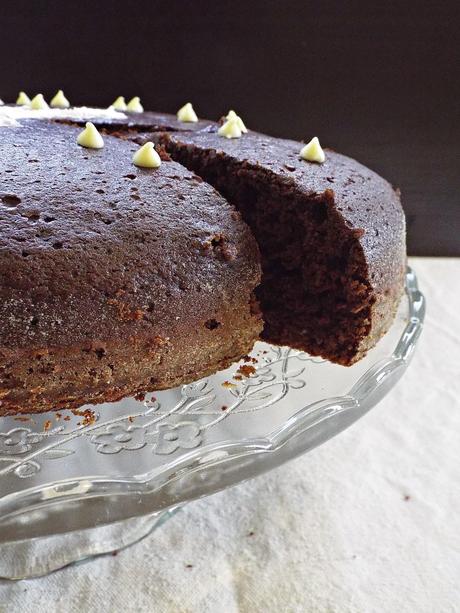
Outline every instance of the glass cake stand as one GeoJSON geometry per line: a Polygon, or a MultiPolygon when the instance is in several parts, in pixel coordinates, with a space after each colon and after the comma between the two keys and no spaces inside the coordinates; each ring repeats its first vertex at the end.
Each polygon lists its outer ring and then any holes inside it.
{"type": "Polygon", "coordinates": [[[418,290],[415,274],[409,269],[406,278],[406,292],[391,330],[365,358],[348,369],[291,349],[257,343],[249,361],[239,363],[204,380],[165,391],[147,394],[144,399],[130,398],[114,403],[83,408],[77,415],[69,411],[24,417],[0,418],[0,578],[17,579],[42,575],[79,560],[122,548],[140,539],[163,522],[188,501],[211,494],[269,470],[323,443],[349,426],[373,407],[395,384],[407,368],[422,328],[424,313],[424,297],[418,290]]]}

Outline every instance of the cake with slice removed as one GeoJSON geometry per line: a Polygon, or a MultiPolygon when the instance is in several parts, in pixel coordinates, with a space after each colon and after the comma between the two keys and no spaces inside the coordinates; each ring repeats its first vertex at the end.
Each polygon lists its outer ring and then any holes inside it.
{"type": "Polygon", "coordinates": [[[171,387],[213,373],[245,355],[258,338],[298,348],[347,366],[364,356],[390,326],[403,289],[405,266],[405,222],[398,194],[383,178],[351,159],[329,150],[322,165],[299,158],[301,144],[250,132],[231,140],[218,135],[219,124],[209,121],[185,123],[172,116],[154,113],[126,113],[123,118],[106,115],[92,118],[103,134],[105,145],[100,151],[78,147],[78,117],[19,118],[20,125],[0,128],[0,414],[27,413],[115,400],[138,392],[171,387]],[[134,167],[131,159],[138,146],[153,139],[164,160],[160,168],[151,170],[134,167]]]}

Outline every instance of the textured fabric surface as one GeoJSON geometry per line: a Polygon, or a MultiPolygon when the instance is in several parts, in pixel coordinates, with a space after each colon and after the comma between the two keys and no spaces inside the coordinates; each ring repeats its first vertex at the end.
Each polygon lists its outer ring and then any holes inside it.
{"type": "Polygon", "coordinates": [[[400,383],[373,411],[339,436],[309,454],[252,481],[191,504],[139,544],[118,553],[54,573],[46,578],[0,585],[0,610],[25,613],[38,612],[130,611],[224,613],[245,612],[382,613],[439,613],[460,611],[460,286],[460,260],[413,259],[412,263],[428,302],[427,322],[412,364],[400,383]]]}

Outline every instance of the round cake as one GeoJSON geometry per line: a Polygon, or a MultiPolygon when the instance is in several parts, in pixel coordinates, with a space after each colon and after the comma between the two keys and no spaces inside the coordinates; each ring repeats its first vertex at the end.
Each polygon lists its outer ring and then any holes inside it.
{"type": "Polygon", "coordinates": [[[195,380],[221,369],[248,353],[257,339],[295,347],[347,366],[361,358],[389,328],[402,292],[405,267],[405,223],[398,193],[382,178],[350,158],[327,150],[323,164],[300,159],[300,143],[248,132],[235,139],[219,135],[219,121],[182,122],[173,116],[154,113],[108,113],[92,111],[91,121],[100,129],[105,143],[102,149],[82,148],[76,141],[89,112],[75,110],[59,113],[5,115],[0,128],[0,415],[37,412],[117,400],[128,395],[168,387],[195,380]],[[147,141],[153,141],[163,161],[159,168],[140,168],[132,163],[133,154],[147,141]]]}

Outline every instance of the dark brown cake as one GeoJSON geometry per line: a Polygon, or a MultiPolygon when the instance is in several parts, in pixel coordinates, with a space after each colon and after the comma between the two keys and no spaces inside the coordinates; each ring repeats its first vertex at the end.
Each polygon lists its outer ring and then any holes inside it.
{"type": "Polygon", "coordinates": [[[83,149],[75,144],[79,128],[36,121],[23,123],[22,128],[0,128],[0,414],[41,411],[117,399],[139,391],[166,388],[195,379],[225,367],[249,351],[263,326],[252,293],[260,278],[259,252],[254,238],[238,213],[215,190],[177,163],[165,161],[158,170],[137,169],[130,160],[137,144],[106,136],[104,150],[83,149]]]}
{"type": "Polygon", "coordinates": [[[80,149],[75,140],[81,128],[42,121],[22,121],[21,129],[0,129],[0,315],[0,413],[33,412],[117,399],[137,392],[170,387],[217,371],[245,354],[260,335],[271,343],[288,344],[347,366],[363,356],[390,326],[403,288],[405,264],[405,222],[398,195],[385,180],[352,159],[327,150],[325,164],[309,163],[298,156],[302,144],[249,132],[238,139],[222,139],[214,122],[182,123],[170,115],[145,113],[128,115],[123,121],[105,118],[93,122],[106,133],[104,150],[80,149]],[[165,161],[158,170],[143,170],[131,165],[132,152],[145,140],[155,140],[176,161],[165,161]],[[258,302],[262,308],[263,332],[258,302]]]}

